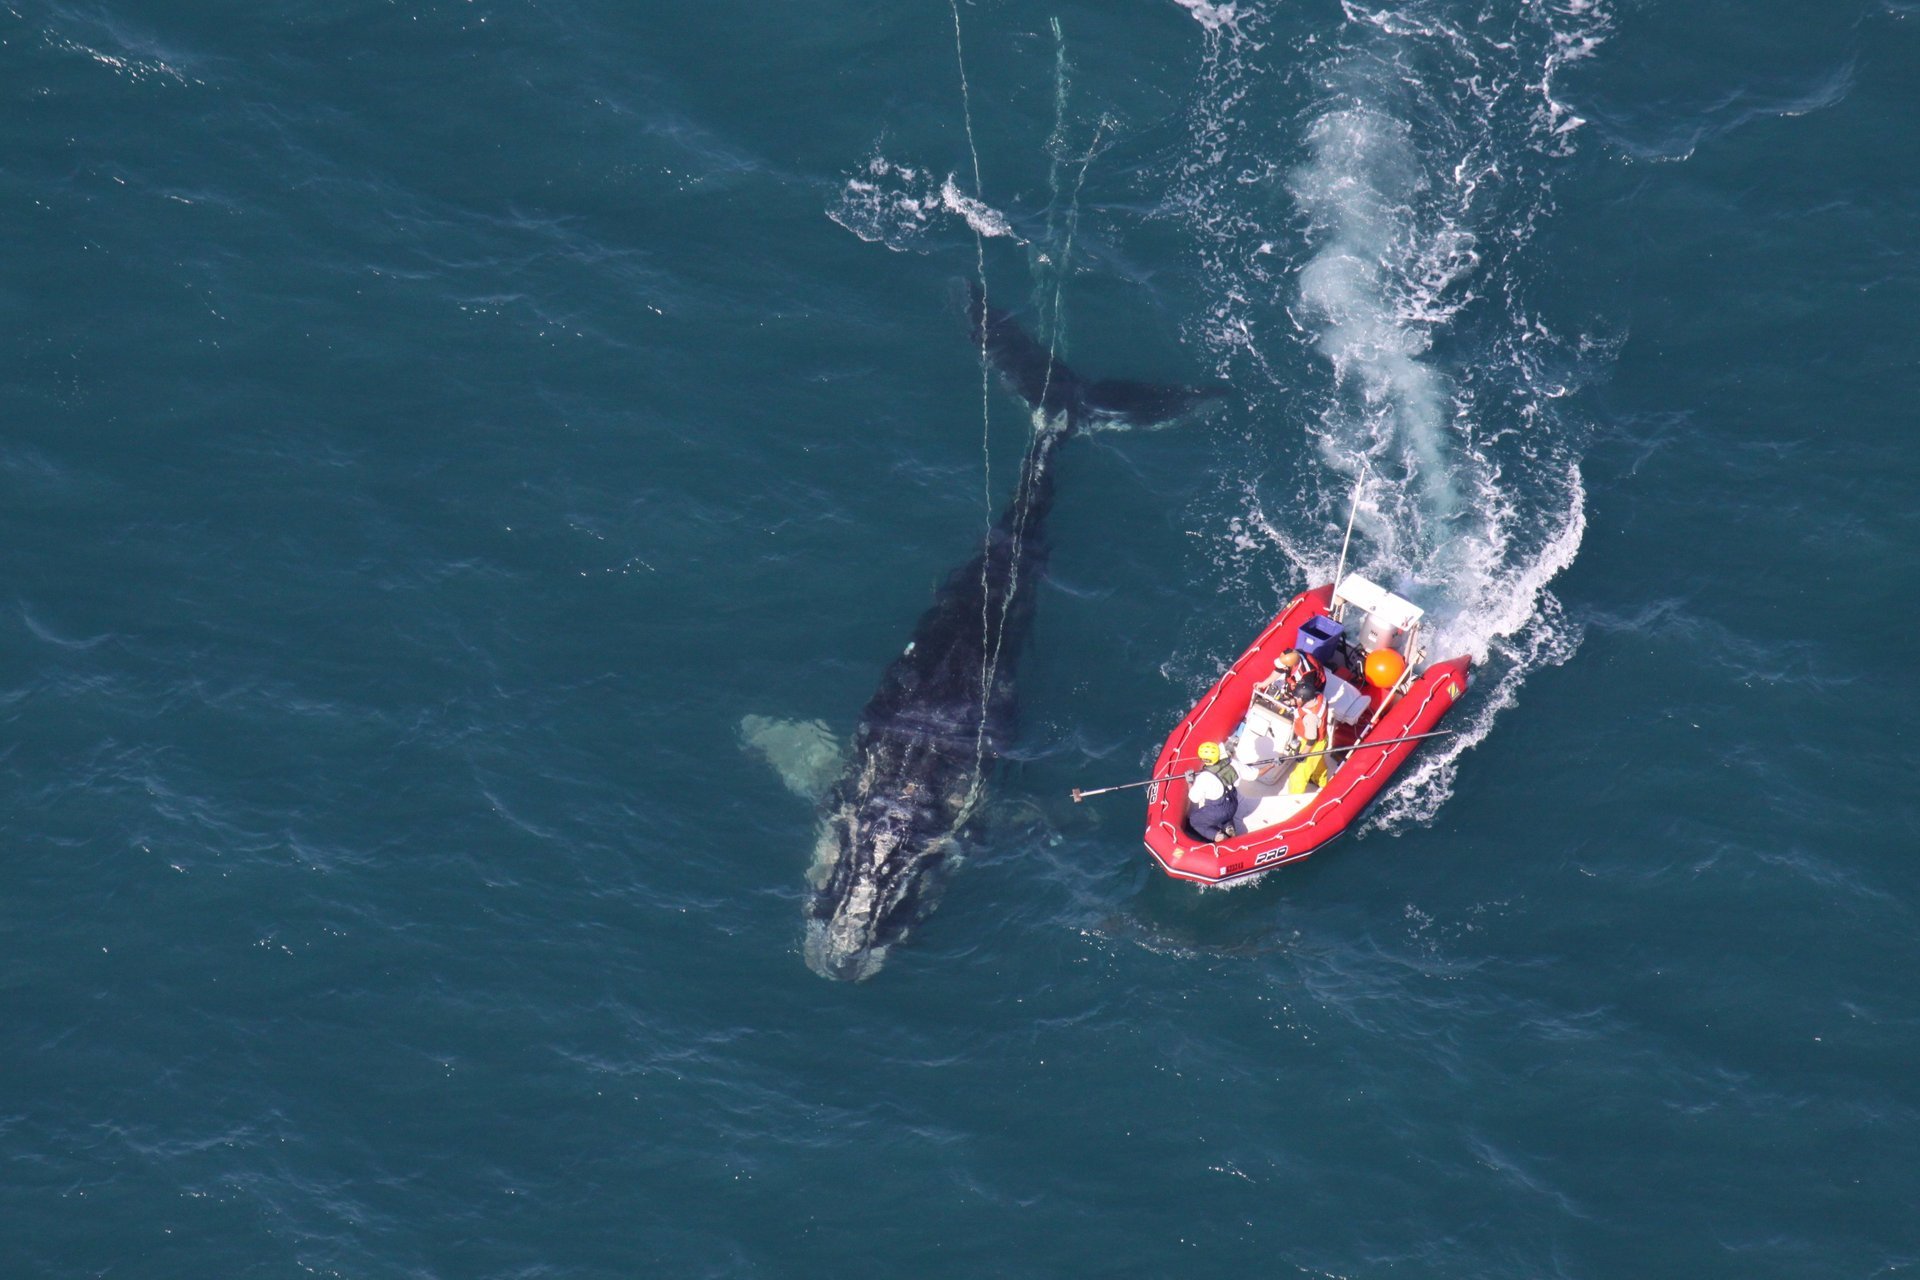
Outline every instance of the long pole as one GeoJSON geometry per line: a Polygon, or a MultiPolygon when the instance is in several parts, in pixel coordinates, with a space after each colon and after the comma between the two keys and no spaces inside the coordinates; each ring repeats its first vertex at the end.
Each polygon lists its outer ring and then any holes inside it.
{"type": "MultiPolygon", "coordinates": [[[[1441,730],[1372,742],[1363,742],[1324,752],[1303,752],[1250,762],[1248,767],[1254,767],[1298,761],[1321,755],[1341,755],[1368,748],[1388,746],[1451,734],[1453,730],[1441,730]]],[[[1158,782],[1193,776],[1202,770],[1195,769],[1172,773],[1134,782],[1087,790],[1076,788],[1071,793],[1075,803],[1096,795],[1148,786],[1158,782]]]]}
{"type": "Polygon", "coordinates": [[[1344,563],[1347,556],[1359,498],[1363,489],[1366,472],[1363,462],[1350,503],[1349,516],[1335,577],[1333,583],[1333,594],[1330,600],[1330,608],[1336,608],[1339,597],[1339,590],[1344,574],[1344,563]]]}

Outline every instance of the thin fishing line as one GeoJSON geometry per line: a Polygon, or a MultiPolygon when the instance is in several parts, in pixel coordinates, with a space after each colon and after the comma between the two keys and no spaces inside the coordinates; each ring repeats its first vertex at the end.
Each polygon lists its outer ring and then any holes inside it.
{"type": "MultiPolygon", "coordinates": [[[[1066,215],[1066,236],[1056,265],[1051,312],[1052,318],[1048,324],[1048,359],[1040,398],[1041,406],[1035,413],[1035,430],[1046,430],[1045,406],[1064,330],[1062,315],[1063,290],[1077,226],[1080,197],[1088,169],[1098,149],[1100,137],[1109,121],[1102,116],[1081,163],[1066,215]]],[[[1029,510],[1030,486],[1029,479],[1023,475],[1022,490],[1016,512],[1016,535],[1023,534],[1029,510]]],[[[1011,601],[1011,590],[1002,611],[1001,639],[1004,639],[1004,618],[1011,601]]],[[[1017,561],[1012,573],[1017,581],[1017,561]]],[[[995,660],[997,666],[999,649],[996,645],[995,660]]],[[[1066,63],[1060,64],[1063,77],[1066,63]]],[[[1059,29],[1057,18],[1054,23],[1057,34],[1059,29]]]]}
{"type": "MultiPolygon", "coordinates": [[[[976,244],[976,273],[980,299],[979,345],[983,470],[983,502],[986,522],[981,571],[982,603],[982,636],[981,703],[976,735],[976,762],[968,804],[978,795],[985,772],[985,733],[990,701],[990,668],[986,654],[993,638],[989,597],[989,572],[993,534],[990,428],[990,383],[987,344],[987,312],[988,300],[984,258],[984,236],[972,219],[968,219],[976,244]]],[[[979,154],[972,120],[969,82],[965,65],[963,32],[957,0],[949,0],[955,39],[956,61],[962,101],[964,129],[972,163],[975,200],[983,200],[984,193],[979,154]]]]}
{"type": "MultiPolygon", "coordinates": [[[[1056,243],[1061,183],[1060,175],[1067,145],[1066,108],[1069,95],[1070,81],[1062,26],[1057,16],[1049,19],[1056,46],[1055,70],[1056,82],[1054,126],[1045,145],[1049,159],[1048,188],[1049,195],[1046,214],[1046,232],[1043,244],[1050,247],[1056,243]]],[[[1053,323],[1045,311],[1047,300],[1044,294],[1044,280],[1037,280],[1033,300],[1045,323],[1053,323]]],[[[1043,252],[1038,256],[1043,264],[1047,261],[1043,252]]]]}
{"type": "MultiPolygon", "coordinates": [[[[1040,397],[1040,408],[1035,411],[1035,430],[1047,430],[1045,403],[1058,362],[1057,357],[1064,326],[1060,319],[1064,284],[1077,225],[1080,196],[1088,169],[1097,151],[1100,136],[1108,122],[1104,116],[1096,127],[1095,134],[1082,161],[1067,212],[1067,232],[1056,267],[1051,311],[1053,319],[1048,326],[1048,359],[1040,397]]],[[[1031,488],[1038,475],[1023,474],[1016,501],[1015,548],[1019,546],[1030,510],[1031,488]]],[[[1011,603],[1013,585],[1017,584],[1018,557],[1010,557],[1010,587],[1002,606],[1001,625],[993,655],[993,664],[996,671],[1004,636],[1005,619],[1011,603]]],[[[1046,464],[1046,457],[1036,457],[1034,472],[1046,464]]],[[[1055,31],[1060,30],[1055,19],[1055,31]]]]}
{"type": "MultiPolygon", "coordinates": [[[[1030,511],[1032,490],[1039,468],[1046,466],[1046,458],[1035,450],[1026,455],[1012,504],[1013,524],[1009,546],[1008,586],[1000,604],[999,627],[983,629],[983,691],[990,689],[1002,655],[1007,620],[1019,579],[1019,551],[1030,511]]],[[[1057,15],[1049,20],[1056,42],[1055,123],[1047,145],[1050,162],[1046,244],[1053,244],[1057,214],[1060,156],[1064,143],[1069,82],[1063,30],[1057,15]]],[[[1036,434],[1046,429],[1045,404],[1053,373],[1058,330],[1059,283],[1056,264],[1054,304],[1050,318],[1044,296],[1037,293],[1035,300],[1049,334],[1048,360],[1038,409],[1034,412],[1033,427],[1036,434]]],[[[983,584],[983,610],[989,606],[983,584]]]]}
{"type": "MultiPolygon", "coordinates": [[[[1009,540],[1007,588],[1000,602],[999,626],[983,632],[983,694],[992,687],[1003,652],[1007,620],[1019,584],[1021,548],[1031,508],[1033,491],[1044,468],[1050,464],[1051,443],[1038,442],[1026,453],[1012,506],[1013,524],[1009,540]]],[[[1048,148],[1053,159],[1049,180],[1050,189],[1057,198],[1059,145],[1063,144],[1069,84],[1063,31],[1057,17],[1050,22],[1056,37],[1056,124],[1048,148]]],[[[1048,359],[1040,399],[1033,423],[1036,434],[1049,430],[1045,406],[1056,361],[1060,327],[1058,322],[1062,278],[1071,245],[1070,230],[1065,250],[1056,267],[1052,318],[1046,321],[1049,335],[1048,359]]],[[[1092,154],[1090,150],[1075,187],[1074,208],[1069,210],[1069,227],[1077,218],[1077,198],[1092,154]]],[[[1055,198],[1049,198],[1049,226],[1053,225],[1055,198]]],[[[981,734],[985,735],[985,707],[983,703],[981,734]]],[[[983,609],[989,607],[983,588],[983,609]]]]}
{"type": "MultiPolygon", "coordinates": [[[[1080,197],[1088,169],[1098,150],[1100,136],[1110,121],[1102,117],[1081,163],[1066,216],[1067,234],[1056,266],[1052,313],[1055,321],[1049,325],[1047,366],[1034,425],[1036,432],[1049,431],[1045,406],[1057,357],[1062,325],[1059,321],[1064,283],[1077,224],[1080,197]]],[[[1007,618],[1020,576],[1018,549],[1023,544],[1024,532],[1030,512],[1033,490],[1044,468],[1050,465],[1052,444],[1031,451],[1030,464],[1023,468],[1014,508],[1015,520],[1009,555],[1008,587],[1001,604],[1000,625],[996,632],[987,674],[996,675],[1003,648],[1007,618]]],[[[1065,61],[1059,63],[1063,80],[1063,96],[1065,61]]]]}

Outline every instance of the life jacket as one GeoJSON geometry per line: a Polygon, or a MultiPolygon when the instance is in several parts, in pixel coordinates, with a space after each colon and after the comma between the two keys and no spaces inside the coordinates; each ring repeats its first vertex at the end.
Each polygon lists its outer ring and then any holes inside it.
{"type": "Polygon", "coordinates": [[[1323,664],[1303,652],[1299,652],[1297,661],[1292,667],[1278,671],[1267,681],[1258,687],[1269,696],[1279,700],[1291,699],[1311,679],[1324,687],[1326,670],[1323,664]]]}
{"type": "Polygon", "coordinates": [[[1296,716],[1294,728],[1295,734],[1303,744],[1311,744],[1318,741],[1325,733],[1327,718],[1327,703],[1324,694],[1318,694],[1301,704],[1296,716]]]}

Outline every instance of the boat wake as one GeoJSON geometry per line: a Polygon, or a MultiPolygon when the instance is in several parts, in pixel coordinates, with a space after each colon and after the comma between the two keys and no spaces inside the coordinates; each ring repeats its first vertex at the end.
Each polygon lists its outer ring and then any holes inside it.
{"type": "Polygon", "coordinates": [[[1200,251],[1210,304],[1193,335],[1213,353],[1220,373],[1245,389],[1257,427],[1247,442],[1255,467],[1230,481],[1214,545],[1231,591],[1265,587],[1276,548],[1291,564],[1286,590],[1332,576],[1350,495],[1360,493],[1350,564],[1425,605],[1433,622],[1429,656],[1472,655],[1479,689],[1446,749],[1423,752],[1372,813],[1370,827],[1429,820],[1447,798],[1460,754],[1482,739],[1532,670],[1569,658],[1580,638],[1548,586],[1575,558],[1585,529],[1584,425],[1564,402],[1609,361],[1612,343],[1589,334],[1564,335],[1544,312],[1545,269],[1533,233],[1553,212],[1552,186],[1573,157],[1581,119],[1554,95],[1560,68],[1594,52],[1611,24],[1598,0],[1511,0],[1509,16],[1455,24],[1445,2],[1416,0],[1377,8],[1346,0],[1341,29],[1288,38],[1263,11],[1242,11],[1233,25],[1205,25],[1206,58],[1176,203],[1200,251]]]}

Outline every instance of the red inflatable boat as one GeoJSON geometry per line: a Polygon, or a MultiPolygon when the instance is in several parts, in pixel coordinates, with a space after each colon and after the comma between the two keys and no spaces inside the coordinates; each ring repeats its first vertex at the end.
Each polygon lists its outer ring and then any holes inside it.
{"type": "Polygon", "coordinates": [[[1306,590],[1292,601],[1170,734],[1153,769],[1144,842],[1161,868],[1171,876],[1210,886],[1232,882],[1305,857],[1346,830],[1421,744],[1417,735],[1430,734],[1467,689],[1470,660],[1464,655],[1425,665],[1420,636],[1422,610],[1354,573],[1338,584],[1306,590]],[[1334,725],[1324,784],[1296,790],[1288,712],[1256,688],[1274,675],[1274,659],[1294,647],[1324,662],[1334,725]],[[1199,752],[1203,743],[1213,743],[1238,764],[1236,833],[1210,844],[1186,823],[1190,780],[1205,765],[1199,752]]]}

